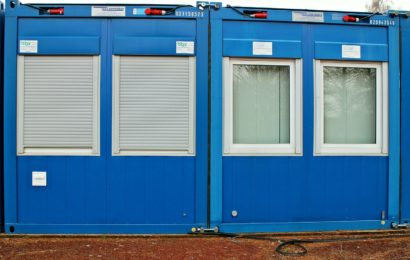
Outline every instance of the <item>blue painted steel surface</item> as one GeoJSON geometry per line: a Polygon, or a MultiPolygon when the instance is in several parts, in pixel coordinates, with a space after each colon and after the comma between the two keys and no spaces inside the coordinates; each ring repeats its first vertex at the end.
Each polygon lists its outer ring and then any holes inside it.
{"type": "Polygon", "coordinates": [[[222,169],[222,101],[222,91],[221,87],[222,71],[222,56],[223,54],[221,44],[223,40],[222,35],[222,19],[214,19],[212,13],[210,14],[211,24],[210,29],[212,33],[211,36],[211,86],[209,95],[211,96],[210,121],[210,134],[211,138],[210,155],[210,202],[210,222],[211,226],[219,226],[222,222],[222,169]]]}
{"type": "Polygon", "coordinates": [[[255,41],[273,42],[272,58],[302,58],[302,26],[299,24],[294,24],[276,23],[275,25],[259,22],[254,22],[252,23],[244,21],[226,21],[223,25],[223,55],[233,57],[252,57],[252,42],[255,41]],[[282,29],[286,27],[286,31],[282,29]],[[238,28],[242,28],[239,31],[238,28]]]}
{"type": "Polygon", "coordinates": [[[399,211],[398,204],[400,121],[398,34],[398,19],[379,15],[371,17],[370,21],[352,24],[342,22],[344,13],[323,12],[324,23],[292,22],[292,11],[280,10],[267,10],[269,19],[264,20],[245,17],[228,8],[211,12],[212,49],[211,84],[212,107],[211,112],[211,135],[212,139],[211,156],[211,224],[220,226],[222,231],[239,232],[294,231],[352,229],[381,229],[390,228],[390,223],[397,220],[399,211]],[[222,86],[222,56],[252,57],[250,41],[274,41],[272,57],[293,58],[300,56],[303,60],[303,156],[292,157],[280,156],[262,157],[240,156],[222,156],[222,86]],[[324,59],[341,60],[341,48],[333,48],[342,44],[362,45],[362,56],[360,60],[369,61],[389,61],[389,156],[314,156],[314,59],[324,59]],[[298,48],[291,50],[292,45],[279,54],[275,52],[275,41],[288,41],[301,42],[301,55],[298,48]],[[233,50],[229,50],[224,44],[233,40],[247,42],[240,44],[233,50]],[[237,211],[238,215],[232,217],[232,211],[237,211]]]}
{"type": "Polygon", "coordinates": [[[147,20],[144,21],[144,26],[137,26],[142,22],[129,19],[125,20],[112,20],[113,44],[113,53],[125,55],[133,54],[146,55],[165,55],[192,56],[189,54],[175,54],[175,45],[176,41],[192,41],[195,39],[196,29],[196,20],[177,20],[169,21],[147,20]],[[157,28],[161,27],[161,32],[159,33],[157,28]],[[174,29],[178,27],[178,31],[174,29]],[[169,32],[165,34],[162,32],[169,32]]]}
{"type": "MultiPolygon", "coordinates": [[[[400,53],[399,29],[391,27],[388,28],[389,34],[389,81],[389,157],[388,186],[388,214],[387,216],[390,221],[395,222],[399,221],[400,205],[400,136],[401,135],[400,128],[400,61],[400,53]]],[[[394,19],[399,23],[399,18],[397,17],[394,19]]]]}
{"type": "Polygon", "coordinates": [[[94,19],[74,19],[67,23],[67,19],[59,18],[54,18],[50,21],[49,19],[37,19],[27,18],[25,19],[19,19],[18,26],[20,30],[18,40],[36,40],[40,43],[38,47],[38,54],[51,55],[66,54],[79,55],[84,54],[95,55],[101,53],[101,21],[94,19]],[[51,21],[54,26],[49,26],[51,21]],[[86,26],[87,30],[82,29],[86,26]]]}
{"type": "Polygon", "coordinates": [[[65,8],[65,15],[52,17],[47,15],[39,15],[38,10],[25,6],[19,6],[13,9],[9,8],[6,14],[6,57],[7,61],[5,85],[5,153],[6,231],[18,233],[186,233],[194,226],[206,226],[207,214],[208,96],[208,14],[190,6],[178,9],[181,13],[173,15],[157,17],[148,17],[142,14],[134,15],[133,8],[146,8],[142,6],[126,6],[127,17],[91,17],[91,5],[57,5],[65,8]],[[19,39],[34,39],[39,41],[39,54],[101,54],[101,85],[100,89],[101,131],[100,135],[101,155],[93,157],[73,156],[16,156],[16,71],[17,43],[19,39]],[[146,156],[111,156],[112,118],[112,54],[145,55],[175,55],[176,40],[195,40],[197,68],[196,79],[196,155],[184,157],[146,156]],[[47,171],[47,187],[37,188],[31,186],[31,171],[47,171]],[[160,43],[156,40],[160,38],[165,40],[160,43]]]}
{"type": "Polygon", "coordinates": [[[401,100],[402,106],[401,127],[402,131],[401,140],[401,160],[402,164],[401,187],[401,223],[410,223],[410,133],[410,82],[410,19],[406,17],[402,17],[400,20],[401,26],[401,62],[402,66],[401,81],[401,100]]]}
{"type": "MultiPolygon", "coordinates": [[[[3,82],[4,76],[3,78],[4,54],[4,7],[3,3],[0,3],[0,59],[0,82],[2,82],[0,94],[0,100],[3,100],[3,86],[4,88],[3,82]]],[[[4,173],[3,169],[4,161],[4,157],[1,152],[0,161],[0,198],[0,231],[4,231],[4,177],[4,173]]],[[[1,122],[3,122],[3,106],[0,106],[0,114],[1,122]]],[[[0,135],[3,136],[3,123],[0,128],[0,135]]],[[[0,137],[0,146],[3,147],[4,143],[3,139],[0,137]]]]}
{"type": "MultiPolygon", "coordinates": [[[[343,42],[338,43],[330,42],[319,42],[319,41],[315,43],[315,59],[324,59],[347,60],[357,60],[353,58],[343,58],[341,48],[342,45],[351,45],[355,43],[347,42],[349,43],[343,42]]],[[[388,61],[388,44],[360,44],[361,48],[361,53],[362,57],[358,60],[367,61],[388,61]]]]}

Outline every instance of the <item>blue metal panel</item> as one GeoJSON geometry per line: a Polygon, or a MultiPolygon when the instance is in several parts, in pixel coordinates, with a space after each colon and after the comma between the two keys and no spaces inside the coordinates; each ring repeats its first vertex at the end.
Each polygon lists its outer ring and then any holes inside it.
{"type": "MultiPolygon", "coordinates": [[[[36,4],[37,7],[45,7],[49,8],[56,7],[64,7],[64,15],[59,17],[69,18],[74,17],[91,17],[92,13],[92,8],[95,6],[125,7],[125,16],[113,16],[116,18],[131,17],[137,19],[150,19],[154,17],[154,19],[167,19],[171,18],[188,19],[203,19],[208,17],[207,11],[200,10],[189,6],[181,6],[176,12],[172,14],[161,16],[149,16],[141,11],[150,8],[160,9],[164,8],[171,9],[177,6],[173,5],[129,5],[111,4],[103,5],[99,4],[91,5],[79,5],[71,4],[67,5],[55,3],[56,4],[36,4]]],[[[41,15],[39,10],[28,5],[20,4],[18,0],[6,0],[7,11],[6,16],[48,18],[53,17],[46,14],[41,15]],[[14,8],[11,8],[11,2],[15,3],[14,8]]],[[[97,17],[95,15],[94,18],[110,18],[110,15],[97,17]]],[[[140,28],[143,30],[144,26],[140,28]]]]}
{"type": "Polygon", "coordinates": [[[315,44],[315,59],[325,59],[344,60],[342,56],[342,45],[357,45],[361,46],[361,58],[356,60],[373,61],[388,61],[388,32],[385,28],[366,26],[367,27],[359,26],[352,26],[346,25],[342,26],[328,25],[317,25],[314,30],[315,44]]]}
{"type": "MultiPolygon", "coordinates": [[[[399,213],[400,209],[399,205],[400,179],[400,110],[400,53],[399,55],[400,48],[399,31],[397,27],[388,27],[389,37],[389,94],[389,164],[388,195],[388,219],[394,222],[399,220],[399,213]]],[[[399,25],[399,19],[395,18],[395,19],[399,25]]]]}
{"type": "MultiPolygon", "coordinates": [[[[342,25],[327,25],[317,24],[313,32],[316,41],[335,42],[337,43],[344,42],[352,44],[388,44],[388,32],[385,27],[377,26],[358,26],[346,24],[342,25]]],[[[398,25],[393,27],[398,28],[398,25]]]]}
{"type": "Polygon", "coordinates": [[[387,200],[387,186],[388,158],[344,157],[314,157],[308,153],[310,146],[303,157],[294,157],[290,158],[282,157],[224,157],[223,166],[223,217],[224,223],[258,223],[281,222],[345,221],[360,220],[376,220],[381,219],[381,211],[386,210],[387,200]],[[232,217],[232,210],[238,211],[238,217],[232,217]]]}
{"type": "MultiPolygon", "coordinates": [[[[1,150],[0,163],[0,200],[0,232],[4,231],[4,174],[4,161],[3,150],[1,150]]],[[[3,84],[3,79],[4,79],[3,75],[4,69],[3,71],[4,61],[4,7],[3,3],[0,3],[0,60],[0,82],[3,84]]],[[[0,85],[2,90],[0,94],[0,100],[3,100],[4,92],[4,85],[0,85]]],[[[0,114],[1,122],[3,122],[3,106],[0,106],[0,114]]],[[[0,135],[4,135],[3,127],[3,123],[0,128],[0,135]]],[[[3,147],[4,143],[3,139],[0,139],[0,147],[3,147]]]]}
{"type": "Polygon", "coordinates": [[[319,41],[315,43],[315,58],[318,59],[344,60],[351,60],[374,61],[388,61],[388,44],[362,44],[343,42],[345,43],[327,42],[319,42],[319,41]],[[361,58],[344,58],[342,54],[342,45],[353,45],[360,46],[361,50],[361,58]]]}
{"type": "MultiPolygon", "coordinates": [[[[373,16],[367,23],[347,24],[342,22],[343,13],[324,12],[324,23],[292,22],[292,11],[276,10],[267,10],[269,18],[263,21],[242,16],[227,7],[218,11],[211,11],[212,41],[212,83],[211,133],[212,137],[211,160],[211,191],[213,202],[211,209],[211,224],[220,226],[222,231],[239,232],[295,231],[350,229],[380,229],[389,228],[391,222],[395,220],[398,212],[397,203],[399,172],[399,117],[398,46],[398,20],[384,16],[373,16]],[[278,156],[257,157],[245,156],[222,156],[222,73],[222,49],[229,51],[225,44],[233,39],[244,39],[251,41],[266,40],[271,41],[284,40],[302,41],[303,75],[303,156],[294,157],[278,156]],[[389,61],[390,132],[388,157],[380,156],[371,157],[365,156],[352,157],[346,156],[314,156],[314,71],[313,64],[315,58],[341,60],[341,49],[332,47],[343,43],[362,45],[362,60],[381,61],[389,61]],[[315,54],[315,44],[319,42],[325,42],[329,45],[318,46],[315,54]],[[231,211],[236,211],[238,215],[234,217],[231,211]],[[369,53],[376,50],[381,53],[369,53]],[[221,204],[217,198],[222,198],[221,204]]],[[[238,48],[232,56],[249,56],[249,48],[238,48]]]]}
{"type": "Polygon", "coordinates": [[[17,224],[13,226],[15,229],[14,233],[19,234],[45,234],[43,233],[52,234],[175,234],[186,233],[186,230],[192,230],[192,224],[121,224],[117,225],[113,224],[96,224],[88,223],[86,224],[17,224]]]}
{"type": "MultiPolygon", "coordinates": [[[[87,54],[92,55],[96,55],[100,54],[100,43],[101,39],[98,37],[77,37],[73,36],[59,37],[29,37],[20,37],[19,40],[34,40],[38,42],[38,53],[35,55],[57,55],[61,54],[80,55],[85,55],[87,54]]],[[[20,52],[19,52],[19,54],[25,54],[20,52]]]]}
{"type": "Polygon", "coordinates": [[[4,59],[7,60],[7,65],[4,69],[4,122],[4,202],[4,223],[17,223],[17,182],[16,175],[17,171],[16,156],[17,153],[16,148],[16,122],[16,86],[17,82],[16,73],[17,61],[16,57],[17,49],[17,17],[7,17],[5,21],[5,50],[4,59]]]}
{"type": "Polygon", "coordinates": [[[302,51],[301,40],[302,42],[302,25],[298,24],[290,24],[280,23],[272,24],[260,22],[247,22],[239,21],[237,22],[227,21],[223,23],[223,33],[224,37],[223,48],[223,56],[253,57],[252,48],[252,43],[260,41],[265,42],[272,42],[272,56],[265,56],[263,57],[286,58],[300,58],[302,51]]]}
{"type": "MultiPolygon", "coordinates": [[[[91,6],[58,5],[64,7],[66,15],[55,18],[40,15],[36,10],[23,5],[7,11],[7,32],[6,53],[8,61],[5,95],[5,149],[7,162],[5,166],[6,198],[6,231],[17,233],[186,233],[194,226],[205,226],[207,218],[208,93],[208,15],[195,8],[185,7],[178,10],[185,13],[161,17],[154,17],[130,20],[126,18],[90,18],[91,6]],[[140,54],[140,50],[150,50],[144,54],[163,55],[176,55],[175,40],[195,40],[197,52],[196,95],[196,156],[180,157],[150,156],[111,156],[112,72],[112,56],[117,47],[122,50],[121,54],[140,54]],[[101,72],[100,101],[101,121],[100,137],[101,155],[93,157],[73,156],[32,156],[16,157],[16,59],[18,39],[39,39],[39,54],[101,54],[101,72]],[[127,44],[115,42],[116,37],[128,37],[133,39],[164,38],[174,40],[173,44],[146,46],[147,42],[141,41],[136,42],[143,47],[132,48],[127,44]],[[31,171],[47,171],[48,187],[36,188],[31,185],[31,171]],[[53,43],[72,43],[76,43],[57,47],[53,43]],[[98,44],[93,43],[98,38],[98,44]]],[[[132,10],[138,6],[126,6],[127,16],[133,16],[132,10]]]]}
{"type": "Polygon", "coordinates": [[[210,179],[210,222],[212,226],[216,226],[222,223],[222,193],[223,189],[222,176],[222,103],[222,87],[221,83],[222,75],[222,58],[217,58],[222,56],[222,48],[221,44],[223,40],[222,35],[222,23],[221,19],[216,19],[215,20],[211,12],[211,30],[212,34],[211,39],[211,87],[210,94],[211,98],[210,133],[211,137],[210,158],[210,170],[211,174],[210,179]]]}
{"type": "Polygon", "coordinates": [[[156,55],[169,55],[188,56],[192,54],[176,54],[176,41],[195,41],[196,28],[196,24],[195,20],[179,20],[173,19],[163,20],[137,20],[112,20],[112,27],[114,38],[113,48],[114,48],[113,54],[156,55]],[[173,29],[178,27],[178,30],[173,29]],[[138,26],[142,24],[144,26],[138,26]]]}
{"type": "MultiPolygon", "coordinates": [[[[208,221],[208,201],[209,193],[208,195],[209,160],[209,142],[208,138],[209,120],[209,77],[208,73],[209,67],[209,62],[199,62],[196,67],[197,71],[196,76],[199,83],[196,91],[197,95],[196,104],[199,108],[208,108],[201,110],[199,120],[196,121],[197,126],[196,141],[196,145],[204,149],[197,149],[196,154],[197,154],[196,165],[195,187],[196,191],[195,195],[195,218],[195,223],[206,225],[208,221]]],[[[197,20],[196,28],[197,34],[196,48],[199,50],[196,55],[197,59],[201,61],[208,60],[209,46],[209,27],[209,17],[206,19],[201,19],[197,20]]]]}
{"type": "Polygon", "coordinates": [[[195,38],[182,38],[160,37],[115,37],[114,42],[114,49],[113,54],[118,55],[163,55],[194,56],[194,53],[190,54],[176,54],[176,41],[188,41],[195,42],[195,38]]]}
{"type": "Polygon", "coordinates": [[[410,23],[410,19],[402,17],[400,23],[401,21],[401,61],[402,65],[401,72],[401,103],[402,105],[401,110],[402,114],[401,119],[401,165],[402,169],[401,182],[401,222],[406,223],[410,223],[410,133],[410,91],[410,23]]]}
{"type": "Polygon", "coordinates": [[[259,233],[266,232],[303,232],[312,231],[316,232],[321,231],[348,230],[383,230],[391,228],[389,225],[384,225],[379,221],[373,221],[326,221],[304,222],[288,222],[266,223],[257,223],[235,224],[222,224],[220,227],[221,231],[230,233],[235,232],[240,233],[255,232],[259,233]]]}
{"type": "Polygon", "coordinates": [[[101,34],[101,22],[96,19],[71,19],[69,20],[60,18],[46,19],[40,19],[27,18],[23,19],[19,19],[18,26],[19,30],[18,33],[19,35],[18,40],[38,40],[38,55],[48,55],[69,54],[73,55],[78,54],[86,54],[95,55],[100,54],[101,34]],[[52,22],[53,26],[49,26],[52,22]],[[83,29],[87,27],[87,31],[83,29]]]}
{"type": "Polygon", "coordinates": [[[301,41],[283,40],[275,40],[271,41],[267,40],[249,39],[225,39],[223,45],[224,51],[223,49],[224,56],[233,57],[261,57],[284,58],[301,58],[302,54],[302,45],[301,41]],[[272,42],[272,55],[253,55],[253,42],[272,42]]]}

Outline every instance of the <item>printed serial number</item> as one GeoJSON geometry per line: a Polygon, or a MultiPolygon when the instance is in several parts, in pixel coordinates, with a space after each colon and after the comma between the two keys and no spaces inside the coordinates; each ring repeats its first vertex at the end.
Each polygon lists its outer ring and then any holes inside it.
{"type": "Polygon", "coordinates": [[[395,21],[389,20],[370,20],[370,24],[373,25],[378,25],[391,26],[395,26],[395,21]]]}
{"type": "Polygon", "coordinates": [[[184,17],[204,17],[204,13],[202,12],[186,11],[176,11],[175,14],[175,16],[179,16],[179,17],[183,16],[184,17]]]}

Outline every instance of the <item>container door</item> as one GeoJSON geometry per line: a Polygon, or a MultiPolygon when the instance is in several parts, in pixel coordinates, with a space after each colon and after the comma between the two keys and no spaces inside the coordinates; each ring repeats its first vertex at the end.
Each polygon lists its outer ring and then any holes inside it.
{"type": "MultiPolygon", "coordinates": [[[[371,26],[369,21],[359,25],[344,23],[341,14],[318,13],[266,10],[267,20],[256,20],[231,9],[227,8],[214,12],[211,20],[213,37],[212,45],[213,61],[211,134],[212,138],[211,166],[211,218],[213,225],[220,225],[221,230],[229,232],[256,232],[368,228],[377,229],[390,227],[386,220],[397,218],[396,197],[390,198],[389,191],[398,189],[388,181],[390,177],[397,185],[398,169],[398,77],[389,82],[389,74],[393,79],[398,70],[397,52],[389,50],[389,28],[385,26],[371,26]]],[[[241,10],[248,14],[256,10],[241,10]]]]}

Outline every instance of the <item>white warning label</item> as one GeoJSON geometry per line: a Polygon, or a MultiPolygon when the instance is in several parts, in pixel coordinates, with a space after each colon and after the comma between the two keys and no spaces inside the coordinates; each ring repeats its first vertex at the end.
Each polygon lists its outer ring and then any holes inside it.
{"type": "Polygon", "coordinates": [[[253,55],[270,55],[270,57],[273,53],[272,46],[272,42],[253,42],[253,55]]]}
{"type": "Polygon", "coordinates": [[[176,53],[179,54],[194,54],[195,47],[195,43],[192,41],[177,41],[176,44],[176,53]]]}
{"type": "Polygon", "coordinates": [[[360,59],[361,57],[361,46],[357,45],[342,45],[342,58],[347,58],[360,59]]]}
{"type": "Polygon", "coordinates": [[[38,41],[36,40],[20,40],[19,49],[20,53],[38,53],[38,41]]]}

